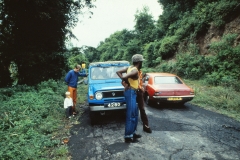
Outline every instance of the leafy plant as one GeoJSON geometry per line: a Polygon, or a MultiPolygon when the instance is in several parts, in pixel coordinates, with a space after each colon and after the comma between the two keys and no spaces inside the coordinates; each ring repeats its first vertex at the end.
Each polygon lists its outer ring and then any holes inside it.
{"type": "Polygon", "coordinates": [[[211,58],[210,65],[210,70],[208,70],[206,81],[211,84],[216,85],[221,85],[236,86],[235,82],[239,80],[240,80],[239,70],[240,70],[239,58],[240,56],[240,45],[234,46],[234,43],[237,36],[236,34],[227,34],[229,35],[224,35],[221,41],[217,42],[211,44],[210,49],[211,53],[215,55],[211,58]]]}
{"type": "Polygon", "coordinates": [[[27,86],[16,86],[14,87],[1,89],[1,93],[10,94],[2,99],[0,109],[0,133],[1,139],[0,143],[1,147],[0,154],[0,159],[33,159],[48,159],[54,157],[57,159],[68,156],[68,151],[66,146],[62,146],[61,140],[61,136],[66,136],[66,133],[61,131],[65,124],[63,123],[64,117],[63,101],[65,97],[61,96],[66,92],[66,84],[52,80],[40,83],[36,88],[27,86]]]}

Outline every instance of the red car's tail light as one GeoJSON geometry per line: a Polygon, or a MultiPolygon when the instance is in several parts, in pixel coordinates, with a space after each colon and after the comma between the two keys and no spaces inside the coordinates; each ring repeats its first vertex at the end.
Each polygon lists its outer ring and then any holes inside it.
{"type": "Polygon", "coordinates": [[[190,95],[194,95],[194,92],[190,92],[190,95]]]}

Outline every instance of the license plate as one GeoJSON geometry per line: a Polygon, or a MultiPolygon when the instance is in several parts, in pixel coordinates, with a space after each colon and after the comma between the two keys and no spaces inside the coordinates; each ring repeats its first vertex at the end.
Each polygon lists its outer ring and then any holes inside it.
{"type": "Polygon", "coordinates": [[[105,106],[110,107],[117,107],[121,106],[121,103],[117,102],[111,102],[113,103],[109,103],[105,106]]]}
{"type": "Polygon", "coordinates": [[[182,100],[182,98],[178,97],[169,97],[167,100],[171,101],[175,101],[182,100]]]}

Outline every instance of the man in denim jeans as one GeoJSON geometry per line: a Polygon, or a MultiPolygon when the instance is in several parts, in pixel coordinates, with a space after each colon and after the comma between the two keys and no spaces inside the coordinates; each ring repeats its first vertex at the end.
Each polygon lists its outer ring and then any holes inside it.
{"type": "Polygon", "coordinates": [[[143,56],[139,54],[136,54],[132,56],[132,61],[133,65],[127,68],[120,70],[116,72],[119,77],[123,80],[123,85],[126,84],[128,84],[124,82],[128,82],[129,85],[126,85],[125,88],[124,94],[126,101],[126,113],[125,132],[125,137],[124,135],[125,141],[126,143],[137,142],[137,138],[141,138],[141,135],[135,133],[137,128],[138,120],[138,112],[139,114],[138,108],[136,102],[137,93],[139,82],[138,70],[140,70],[142,66],[143,56]],[[127,74],[123,76],[123,73],[125,73],[127,74]]]}

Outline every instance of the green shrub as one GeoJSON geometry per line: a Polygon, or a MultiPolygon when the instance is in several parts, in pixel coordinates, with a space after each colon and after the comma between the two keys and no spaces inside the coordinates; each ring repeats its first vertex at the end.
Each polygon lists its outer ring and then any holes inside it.
{"type": "Polygon", "coordinates": [[[209,62],[210,66],[206,74],[206,80],[209,84],[216,85],[230,86],[235,87],[239,86],[235,83],[240,80],[240,73],[239,75],[240,65],[239,61],[240,53],[240,45],[238,45],[234,47],[234,43],[237,36],[236,34],[227,34],[229,35],[224,35],[224,36],[221,41],[217,42],[211,44],[210,49],[211,53],[214,54],[209,62]]]}
{"type": "Polygon", "coordinates": [[[15,94],[15,93],[20,92],[24,92],[33,91],[35,90],[34,87],[32,87],[25,85],[16,85],[18,86],[14,86],[9,88],[0,88],[0,101],[4,101],[6,100],[15,94]]]}
{"type": "Polygon", "coordinates": [[[208,67],[208,61],[206,57],[201,55],[188,53],[184,53],[186,54],[178,54],[176,57],[177,60],[176,65],[176,72],[179,76],[191,79],[199,79],[203,77],[208,67]]]}
{"type": "Polygon", "coordinates": [[[53,152],[53,150],[57,149],[61,143],[60,138],[54,138],[56,134],[62,126],[62,120],[64,117],[63,100],[65,99],[61,95],[65,93],[66,86],[64,83],[60,83],[52,80],[40,83],[37,87],[37,91],[34,87],[24,86],[17,86],[9,88],[5,88],[0,90],[6,97],[2,97],[0,109],[0,135],[1,139],[0,144],[1,148],[0,153],[0,159],[50,159],[50,152],[54,158],[54,153],[56,154],[55,157],[60,157],[56,159],[61,159],[62,154],[59,152],[53,152]]]}
{"type": "Polygon", "coordinates": [[[163,61],[162,60],[161,65],[157,66],[156,69],[158,72],[163,72],[176,73],[176,62],[174,61],[163,61]]]}
{"type": "Polygon", "coordinates": [[[56,90],[57,92],[58,86],[58,82],[57,82],[52,79],[49,79],[51,80],[41,82],[41,83],[37,85],[37,89],[39,90],[48,89],[52,88],[50,89],[55,92],[56,90]]]}
{"type": "Polygon", "coordinates": [[[147,43],[149,44],[145,45],[143,53],[144,59],[147,59],[142,63],[144,63],[143,65],[147,67],[151,67],[155,66],[160,63],[159,59],[158,58],[162,58],[160,57],[155,55],[154,52],[155,49],[159,42],[150,42],[152,43],[147,43]],[[158,60],[156,60],[157,58],[158,60]]]}
{"type": "Polygon", "coordinates": [[[173,57],[177,49],[177,45],[179,44],[179,37],[177,36],[172,36],[168,37],[164,37],[161,41],[161,45],[157,53],[159,53],[157,54],[163,58],[163,59],[167,59],[173,57]]]}

